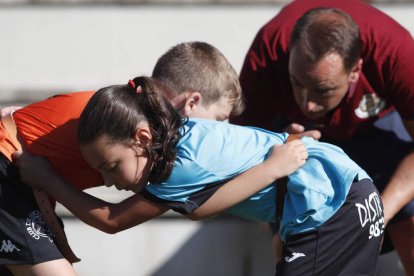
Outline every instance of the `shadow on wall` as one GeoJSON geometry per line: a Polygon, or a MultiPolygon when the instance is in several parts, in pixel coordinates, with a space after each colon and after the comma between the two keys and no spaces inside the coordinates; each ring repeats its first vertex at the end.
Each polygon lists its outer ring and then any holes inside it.
{"type": "MultiPolygon", "coordinates": [[[[275,275],[275,267],[270,235],[267,226],[227,216],[223,216],[198,222],[192,222],[177,215],[152,220],[139,226],[121,232],[115,235],[106,234],[84,224],[77,219],[66,217],[64,221],[66,231],[73,249],[83,261],[74,265],[79,275],[91,275],[110,276],[114,275],[133,276],[265,276],[275,275]]],[[[404,275],[398,258],[394,251],[380,257],[377,276],[400,276],[404,275]]]]}
{"type": "MultiPolygon", "coordinates": [[[[214,276],[227,276],[231,275],[246,276],[265,276],[274,275],[274,265],[270,234],[266,225],[261,225],[257,223],[246,222],[226,223],[225,217],[217,222],[213,220],[202,224],[201,228],[170,258],[153,273],[152,276],[180,275],[214,276]]],[[[228,219],[232,222],[236,219],[228,219]]]]}
{"type": "MultiPolygon", "coordinates": [[[[271,247],[271,239],[266,226],[250,222],[223,223],[211,221],[202,224],[202,227],[158,269],[151,276],[191,275],[204,276],[227,276],[231,275],[244,276],[267,276],[274,275],[275,271],[272,248],[271,247]]],[[[379,260],[377,276],[404,276],[402,266],[395,251],[380,256],[379,260]]]]}

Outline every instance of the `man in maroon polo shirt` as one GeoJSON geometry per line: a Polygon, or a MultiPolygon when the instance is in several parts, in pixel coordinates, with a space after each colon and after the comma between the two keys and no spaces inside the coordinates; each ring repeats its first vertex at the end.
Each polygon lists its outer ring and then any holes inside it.
{"type": "Polygon", "coordinates": [[[388,230],[394,246],[398,252],[407,274],[414,275],[414,158],[412,137],[414,137],[414,43],[411,34],[395,21],[377,9],[361,1],[347,0],[296,0],[282,9],[280,13],[261,28],[247,54],[240,78],[245,99],[247,103],[245,112],[240,116],[231,118],[231,122],[246,125],[253,125],[279,131],[287,128],[291,132],[301,132],[305,130],[315,130],[321,133],[321,139],[339,145],[368,172],[382,193],[388,230]]]}

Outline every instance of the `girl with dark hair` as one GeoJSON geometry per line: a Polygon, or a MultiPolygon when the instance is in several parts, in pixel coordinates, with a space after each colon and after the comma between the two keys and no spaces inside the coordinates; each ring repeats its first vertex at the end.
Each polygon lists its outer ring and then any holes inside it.
{"type": "MultiPolygon", "coordinates": [[[[204,205],[211,207],[206,201],[215,194],[223,183],[266,160],[273,145],[282,145],[288,140],[288,134],[279,134],[256,128],[244,127],[203,119],[190,119],[182,121],[161,95],[164,87],[149,78],[141,77],[135,79],[127,85],[107,87],[98,91],[90,100],[81,115],[78,130],[78,137],[82,155],[90,165],[101,173],[106,185],[114,185],[118,188],[138,192],[151,201],[184,214],[194,213],[204,205]]],[[[307,158],[305,165],[289,175],[286,195],[280,189],[276,199],[276,189],[284,186],[282,181],[273,185],[274,180],[284,175],[277,166],[270,175],[266,166],[252,168],[260,179],[250,184],[260,191],[253,195],[234,193],[228,198],[228,212],[248,219],[265,222],[274,222],[281,216],[280,231],[284,243],[282,258],[277,267],[277,275],[374,275],[384,226],[382,202],[369,176],[338,147],[303,136],[302,140],[310,156],[300,148],[297,157],[303,162],[307,158]],[[283,211],[276,212],[277,203],[284,200],[283,211]]],[[[118,221],[129,203],[109,204],[75,192],[67,185],[56,185],[52,187],[47,183],[38,183],[87,223],[98,228],[109,220],[118,221]]],[[[159,214],[134,207],[137,213],[147,214],[146,220],[159,214]]],[[[298,141],[293,141],[288,145],[298,145],[298,141]]]]}

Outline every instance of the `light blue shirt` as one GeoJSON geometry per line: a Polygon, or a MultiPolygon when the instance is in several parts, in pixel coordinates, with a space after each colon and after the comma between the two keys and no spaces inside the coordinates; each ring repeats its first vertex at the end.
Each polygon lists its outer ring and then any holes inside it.
{"type": "MultiPolygon", "coordinates": [[[[148,192],[161,199],[178,202],[186,202],[192,194],[201,190],[212,184],[232,178],[265,160],[272,146],[276,144],[284,144],[289,134],[280,134],[253,127],[243,127],[210,120],[198,119],[190,119],[184,126],[183,136],[177,146],[177,156],[174,167],[170,176],[164,183],[151,183],[146,188],[148,192]]],[[[369,176],[339,148],[333,145],[316,141],[311,138],[306,137],[302,139],[307,148],[309,156],[306,164],[289,176],[288,187],[285,198],[283,218],[281,224],[280,233],[283,240],[288,236],[313,230],[328,220],[343,204],[354,180],[358,181],[369,176]]],[[[244,201],[227,210],[227,212],[250,220],[266,222],[276,222],[276,194],[275,183],[269,183],[268,187],[244,201]]]]}

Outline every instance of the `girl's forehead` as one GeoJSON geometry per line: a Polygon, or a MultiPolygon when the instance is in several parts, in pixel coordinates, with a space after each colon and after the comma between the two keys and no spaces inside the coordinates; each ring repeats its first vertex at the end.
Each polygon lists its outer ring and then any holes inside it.
{"type": "Polygon", "coordinates": [[[80,145],[80,149],[83,156],[94,168],[96,165],[95,163],[101,162],[105,161],[111,157],[114,153],[113,149],[116,144],[110,141],[107,137],[103,136],[102,136],[89,143],[82,144],[80,145]]]}

